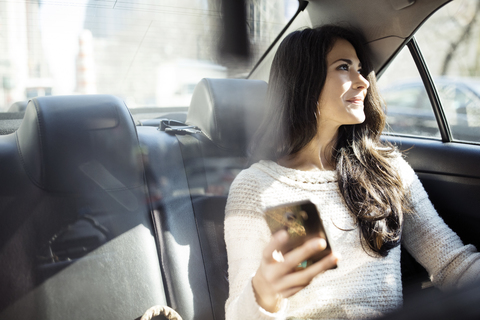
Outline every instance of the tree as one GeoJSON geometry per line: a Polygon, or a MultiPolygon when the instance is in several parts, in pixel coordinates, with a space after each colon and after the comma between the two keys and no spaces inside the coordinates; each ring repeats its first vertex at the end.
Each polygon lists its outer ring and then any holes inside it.
{"type": "Polygon", "coordinates": [[[477,20],[477,16],[480,11],[480,0],[477,3],[473,16],[470,20],[464,27],[458,39],[452,42],[448,51],[445,57],[442,65],[441,74],[442,76],[446,75],[451,62],[456,52],[460,45],[466,41],[470,35],[475,24],[477,20]]]}

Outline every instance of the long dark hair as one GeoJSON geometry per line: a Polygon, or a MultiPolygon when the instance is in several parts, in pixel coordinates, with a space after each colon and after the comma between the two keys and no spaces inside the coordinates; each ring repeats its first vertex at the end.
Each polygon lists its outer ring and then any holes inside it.
{"type": "Polygon", "coordinates": [[[364,103],[365,120],[362,124],[340,126],[336,141],[332,143],[333,155],[332,160],[336,166],[340,191],[348,208],[356,217],[363,246],[385,257],[391,249],[399,245],[401,237],[403,215],[411,211],[411,205],[406,191],[397,172],[389,160],[396,156],[398,151],[391,145],[381,142],[380,137],[385,125],[385,115],[376,86],[375,77],[363,36],[355,30],[331,25],[327,25],[318,28],[296,31],[288,35],[279,46],[272,64],[267,95],[267,110],[264,121],[256,134],[252,148],[252,160],[269,159],[275,161],[285,156],[294,155],[307,145],[317,134],[317,125],[318,100],[325,83],[327,72],[326,57],[337,39],[344,39],[352,44],[362,65],[362,74],[370,83],[364,103]]]}

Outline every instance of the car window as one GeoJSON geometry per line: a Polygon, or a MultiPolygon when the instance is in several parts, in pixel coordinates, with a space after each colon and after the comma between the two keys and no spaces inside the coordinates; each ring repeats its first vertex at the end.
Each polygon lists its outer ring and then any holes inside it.
{"type": "Polygon", "coordinates": [[[454,140],[480,142],[480,18],[480,0],[463,0],[450,2],[433,15],[419,30],[415,36],[430,71],[434,79],[441,102],[454,140]]]}
{"type": "Polygon", "coordinates": [[[219,41],[222,29],[222,22],[220,1],[177,0],[141,1],[70,0],[66,1],[44,0],[40,1],[0,1],[0,91],[0,112],[7,112],[15,102],[45,95],[86,94],[98,93],[113,94],[123,99],[129,108],[188,107],[195,85],[203,78],[244,78],[298,9],[298,0],[270,1],[246,0],[247,33],[250,41],[251,57],[247,61],[219,55],[219,41]]]}
{"type": "Polygon", "coordinates": [[[407,134],[421,136],[425,137],[440,138],[440,135],[436,120],[426,91],[417,69],[408,49],[405,47],[397,56],[380,78],[378,84],[380,92],[385,104],[387,119],[387,124],[385,132],[397,134],[407,134]]]}

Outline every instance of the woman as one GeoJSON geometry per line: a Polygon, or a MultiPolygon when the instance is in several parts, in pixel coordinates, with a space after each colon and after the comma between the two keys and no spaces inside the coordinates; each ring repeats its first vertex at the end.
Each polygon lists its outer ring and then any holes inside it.
{"type": "Polygon", "coordinates": [[[380,142],[380,136],[385,124],[385,118],[375,86],[375,78],[360,36],[356,33],[334,25],[294,32],[287,36],[280,46],[273,61],[269,83],[267,114],[253,146],[253,157],[260,161],[238,175],[231,187],[226,210],[225,233],[229,265],[230,296],[226,304],[226,319],[324,319],[364,318],[382,315],[400,306],[402,302],[400,259],[400,241],[426,269],[435,285],[444,288],[460,285],[479,278],[480,256],[471,245],[464,246],[458,236],[449,229],[435,211],[414,172],[393,147],[380,142]],[[333,252],[318,262],[300,271],[294,271],[296,266],[313,254],[325,248],[325,240],[318,238],[312,239],[281,257],[273,258],[289,238],[284,230],[272,235],[264,218],[264,208],[311,198],[315,202],[327,231],[333,252]]]}

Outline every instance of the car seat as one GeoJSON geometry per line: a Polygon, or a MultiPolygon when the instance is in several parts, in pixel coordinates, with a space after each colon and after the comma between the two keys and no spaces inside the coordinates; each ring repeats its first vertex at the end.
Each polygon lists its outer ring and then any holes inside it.
{"type": "Polygon", "coordinates": [[[122,100],[110,95],[35,97],[28,104],[23,122],[15,133],[0,136],[0,182],[0,216],[2,220],[0,239],[0,319],[135,319],[152,305],[166,305],[166,300],[148,200],[142,161],[135,127],[130,114],[122,100]]]}
{"type": "Polygon", "coordinates": [[[264,81],[232,79],[203,79],[195,88],[185,124],[161,118],[159,128],[144,126],[138,128],[140,142],[148,152],[148,162],[151,166],[148,185],[161,189],[162,199],[154,205],[160,232],[160,247],[162,255],[162,265],[165,269],[167,297],[171,306],[185,319],[225,319],[224,305],[228,295],[227,259],[224,238],[224,211],[229,188],[233,179],[247,164],[249,143],[263,116],[263,106],[267,85],[264,81]]]}

